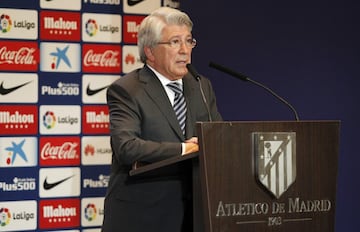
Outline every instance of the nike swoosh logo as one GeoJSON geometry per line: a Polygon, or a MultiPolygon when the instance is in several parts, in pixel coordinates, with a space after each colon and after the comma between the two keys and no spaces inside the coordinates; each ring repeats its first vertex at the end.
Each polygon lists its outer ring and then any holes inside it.
{"type": "Polygon", "coordinates": [[[88,84],[86,91],[86,92],[88,96],[92,96],[102,91],[107,88],[109,87],[107,86],[96,89],[92,89],[90,88],[90,84],[88,84]]]}
{"type": "Polygon", "coordinates": [[[15,86],[11,88],[5,88],[4,85],[4,81],[3,81],[0,86],[0,95],[6,95],[26,85],[30,83],[31,81],[25,83],[17,86],[15,86]]]}
{"type": "Polygon", "coordinates": [[[76,175],[72,175],[72,176],[67,177],[63,179],[52,183],[48,183],[47,178],[47,176],[44,181],[43,186],[45,190],[49,190],[66,181],[71,178],[75,176],[76,175]]]}
{"type": "Polygon", "coordinates": [[[133,6],[140,3],[141,2],[145,0],[128,0],[127,2],[129,6],[133,6]]]}

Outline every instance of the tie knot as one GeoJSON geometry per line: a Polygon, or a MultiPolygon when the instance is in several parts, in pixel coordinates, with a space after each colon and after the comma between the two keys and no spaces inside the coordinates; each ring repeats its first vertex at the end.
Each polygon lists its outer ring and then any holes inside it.
{"type": "Polygon", "coordinates": [[[182,94],[182,90],[180,84],[176,82],[172,82],[166,85],[173,91],[174,92],[176,93],[174,94],[182,94]]]}

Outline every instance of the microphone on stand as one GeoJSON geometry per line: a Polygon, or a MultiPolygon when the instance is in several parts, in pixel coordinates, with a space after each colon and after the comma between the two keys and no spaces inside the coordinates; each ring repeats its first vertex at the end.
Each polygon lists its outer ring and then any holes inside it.
{"type": "Polygon", "coordinates": [[[253,80],[247,76],[240,73],[234,71],[221,65],[217,64],[213,62],[210,62],[209,65],[211,67],[235,77],[243,81],[248,81],[256,85],[261,87],[267,91],[272,95],[285,104],[291,109],[295,116],[296,121],[299,121],[299,117],[297,112],[293,106],[287,101],[283,98],[281,97],[268,87],[258,82],[253,80]]]}
{"type": "Polygon", "coordinates": [[[186,66],[188,70],[199,84],[200,90],[202,97],[202,99],[206,108],[208,115],[209,121],[212,122],[212,119],[208,104],[207,100],[203,91],[202,85],[201,82],[201,78],[200,76],[192,64],[188,63],[186,66]]]}

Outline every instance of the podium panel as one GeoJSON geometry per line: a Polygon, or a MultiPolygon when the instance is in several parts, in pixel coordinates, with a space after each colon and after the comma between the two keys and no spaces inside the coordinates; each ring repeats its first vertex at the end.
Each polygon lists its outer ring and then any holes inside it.
{"type": "Polygon", "coordinates": [[[197,124],[200,148],[198,173],[201,191],[195,188],[194,197],[194,210],[195,214],[194,231],[219,232],[260,232],[274,231],[281,232],[334,232],[337,167],[340,121],[295,121],[293,122],[203,122],[197,124]]]}

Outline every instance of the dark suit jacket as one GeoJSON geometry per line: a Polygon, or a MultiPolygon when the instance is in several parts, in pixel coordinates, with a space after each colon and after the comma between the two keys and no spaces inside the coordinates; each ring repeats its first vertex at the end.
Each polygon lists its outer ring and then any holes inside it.
{"type": "MultiPolygon", "coordinates": [[[[182,133],[173,109],[166,93],[160,81],[148,67],[144,65],[142,69],[135,70],[116,81],[108,88],[107,96],[110,118],[111,144],[113,152],[110,181],[105,201],[105,213],[103,225],[103,231],[108,232],[138,232],[151,231],[162,232],[192,231],[182,226],[189,216],[191,222],[191,210],[185,202],[190,202],[191,190],[191,166],[186,162],[168,167],[155,174],[144,177],[129,177],[128,173],[132,164],[136,161],[151,163],[181,154],[181,142],[188,138],[195,136],[195,122],[200,121],[209,121],[207,109],[202,99],[199,84],[190,74],[183,77],[184,93],[187,104],[186,139],[182,133]]],[[[210,110],[213,120],[218,121],[222,119],[217,109],[214,92],[209,81],[205,78],[200,79],[210,110]]]]}

